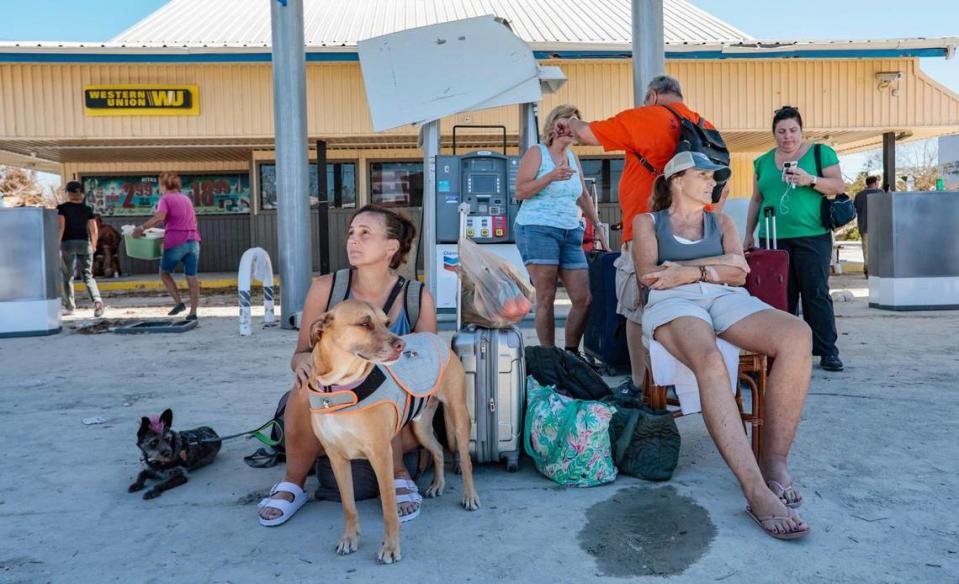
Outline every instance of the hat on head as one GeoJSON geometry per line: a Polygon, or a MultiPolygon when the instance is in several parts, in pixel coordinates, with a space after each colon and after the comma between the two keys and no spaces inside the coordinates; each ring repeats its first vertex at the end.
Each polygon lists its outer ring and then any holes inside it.
{"type": "Polygon", "coordinates": [[[66,184],[65,191],[73,193],[82,192],[82,184],[78,181],[71,181],[66,184]]]}
{"type": "Polygon", "coordinates": [[[664,177],[667,179],[679,172],[694,168],[701,170],[712,171],[714,177],[717,182],[723,182],[729,179],[731,175],[731,170],[726,166],[714,163],[704,154],[700,152],[685,151],[676,154],[666,165],[664,171],[664,177]]]}

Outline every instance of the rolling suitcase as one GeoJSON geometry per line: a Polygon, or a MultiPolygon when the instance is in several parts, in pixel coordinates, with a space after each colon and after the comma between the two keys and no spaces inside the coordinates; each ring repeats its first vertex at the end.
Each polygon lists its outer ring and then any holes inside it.
{"type": "Polygon", "coordinates": [[[620,252],[593,252],[586,255],[589,262],[589,277],[592,300],[590,305],[583,343],[585,353],[606,375],[615,375],[630,372],[630,361],[626,337],[626,318],[616,312],[617,302],[615,280],[617,271],[614,262],[621,256],[620,252]]]}
{"type": "Polygon", "coordinates": [[[751,272],[747,275],[745,288],[751,295],[758,298],[773,307],[788,312],[788,292],[789,260],[788,251],[775,249],[777,241],[775,212],[773,208],[767,206],[763,211],[767,236],[765,242],[765,249],[753,249],[745,252],[745,256],[751,272]],[[772,238],[771,242],[769,236],[771,232],[772,238]]]}
{"type": "MultiPolygon", "coordinates": [[[[587,221],[584,230],[584,234],[582,248],[587,254],[599,251],[609,251],[609,225],[605,223],[601,224],[601,229],[598,233],[595,227],[591,222],[587,221]]],[[[585,178],[584,180],[591,195],[594,208],[598,210],[598,197],[596,189],[596,180],[593,178],[585,178]]]]}
{"type": "Polygon", "coordinates": [[[453,349],[460,358],[466,371],[467,383],[467,403],[471,420],[470,451],[476,463],[497,462],[505,457],[508,472],[516,472],[522,446],[523,416],[525,409],[525,375],[523,342],[521,332],[514,327],[507,329],[489,329],[467,324],[453,339],[453,349]]]}
{"type": "MultiPolygon", "coordinates": [[[[462,326],[462,289],[460,285],[457,304],[457,333],[452,340],[452,348],[465,366],[467,383],[467,401],[471,422],[470,451],[476,463],[497,462],[505,457],[507,471],[512,472],[518,470],[519,457],[523,444],[523,416],[525,409],[525,379],[524,352],[522,335],[516,327],[505,329],[490,329],[472,325],[462,326]]],[[[465,233],[466,214],[460,205],[460,234],[465,233]]]]}

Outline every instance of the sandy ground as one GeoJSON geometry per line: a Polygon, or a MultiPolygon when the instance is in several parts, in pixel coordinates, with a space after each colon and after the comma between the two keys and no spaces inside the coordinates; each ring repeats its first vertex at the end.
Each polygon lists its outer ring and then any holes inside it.
{"type": "MultiPolygon", "coordinates": [[[[149,502],[125,491],[139,469],[135,437],[139,418],[172,407],[178,430],[209,424],[223,435],[251,428],[268,419],[291,380],[287,362],[295,339],[293,331],[256,328],[253,337],[239,337],[233,296],[205,297],[198,329],[178,335],[83,335],[69,329],[53,337],[0,340],[0,418],[6,451],[0,464],[0,582],[264,582],[276,577],[285,582],[493,582],[663,582],[871,582],[959,582],[959,477],[956,466],[959,404],[959,312],[893,313],[868,309],[862,276],[836,277],[833,287],[852,290],[854,301],[836,304],[845,373],[816,371],[793,453],[793,473],[807,501],[801,510],[815,532],[803,542],[777,542],[764,535],[743,513],[744,499],[707,435],[700,415],[679,419],[683,442],[679,467],[670,483],[656,484],[625,477],[606,487],[568,491],[543,478],[526,458],[519,473],[507,474],[500,465],[478,468],[477,483],[484,507],[472,514],[460,509],[461,479],[451,476],[446,497],[427,501],[419,518],[402,527],[403,560],[395,566],[377,566],[374,557],[382,536],[378,500],[359,503],[363,536],[357,554],[338,558],[333,551],[342,526],[339,504],[312,501],[284,526],[267,530],[256,523],[256,504],[283,469],[251,469],[241,459],[258,445],[244,440],[228,441],[214,464],[193,473],[190,482],[149,502]],[[83,418],[105,417],[105,424],[83,425],[83,418]]],[[[162,296],[109,298],[109,318],[160,316],[168,308],[162,296]]],[[[66,325],[80,325],[91,311],[80,310],[66,325]]]]}

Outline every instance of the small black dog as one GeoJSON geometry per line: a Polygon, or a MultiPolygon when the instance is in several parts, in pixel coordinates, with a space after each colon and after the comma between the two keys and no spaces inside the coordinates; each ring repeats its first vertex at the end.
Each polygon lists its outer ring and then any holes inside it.
{"type": "Polygon", "coordinates": [[[206,466],[212,462],[221,448],[221,441],[215,431],[205,425],[189,431],[175,432],[171,430],[173,413],[167,408],[159,417],[148,418],[143,416],[137,436],[137,445],[142,452],[142,461],[148,466],[139,473],[137,479],[127,490],[132,493],[143,489],[147,479],[162,481],[146,491],[143,496],[145,500],[157,497],[165,491],[184,484],[188,481],[187,471],[206,466]]]}

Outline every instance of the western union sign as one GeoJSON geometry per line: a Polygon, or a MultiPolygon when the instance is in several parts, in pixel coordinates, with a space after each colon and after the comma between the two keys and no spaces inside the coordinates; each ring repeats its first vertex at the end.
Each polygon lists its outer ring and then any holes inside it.
{"type": "Polygon", "coordinates": [[[87,116],[199,116],[199,104],[198,87],[193,85],[137,84],[135,85],[89,85],[84,87],[84,109],[87,116]]]}

